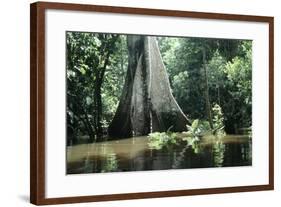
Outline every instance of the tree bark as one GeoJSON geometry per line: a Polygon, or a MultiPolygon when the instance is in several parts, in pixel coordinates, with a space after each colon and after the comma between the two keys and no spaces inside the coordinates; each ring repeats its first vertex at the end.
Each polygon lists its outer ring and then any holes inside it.
{"type": "Polygon", "coordinates": [[[152,131],[154,132],[158,131],[161,132],[169,130],[179,132],[186,131],[186,125],[188,122],[187,118],[182,111],[172,94],[169,81],[168,75],[163,62],[158,46],[157,42],[156,37],[148,37],[145,42],[146,68],[149,75],[147,76],[149,85],[148,85],[150,105],[150,108],[152,120],[152,131]]]}
{"type": "Polygon", "coordinates": [[[112,137],[129,137],[133,136],[133,128],[132,124],[131,113],[135,107],[132,105],[133,87],[135,75],[138,63],[143,50],[143,37],[139,36],[128,36],[127,41],[129,57],[128,58],[128,67],[125,81],[118,107],[114,117],[108,129],[108,134],[112,137]]]}
{"type": "Polygon", "coordinates": [[[121,138],[126,137],[146,135],[152,131],[167,131],[169,128],[172,131],[185,131],[188,120],[178,105],[172,94],[167,73],[161,57],[156,38],[155,37],[137,36],[128,36],[127,40],[129,55],[129,61],[126,79],[118,107],[113,120],[108,128],[108,132],[111,137],[117,137],[121,138]]]}

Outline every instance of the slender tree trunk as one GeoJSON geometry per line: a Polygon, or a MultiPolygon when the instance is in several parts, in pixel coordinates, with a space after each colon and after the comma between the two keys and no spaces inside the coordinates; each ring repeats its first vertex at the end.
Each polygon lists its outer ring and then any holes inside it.
{"type": "Polygon", "coordinates": [[[95,116],[96,122],[96,128],[97,128],[96,132],[97,140],[95,141],[101,141],[103,134],[102,124],[101,120],[102,112],[102,108],[101,91],[101,84],[98,80],[96,85],[97,85],[95,89],[95,93],[96,111],[96,118],[95,116]]]}
{"type": "Polygon", "coordinates": [[[179,107],[173,96],[171,91],[167,73],[162,60],[156,39],[155,37],[135,36],[128,36],[127,40],[129,55],[128,59],[129,61],[126,80],[117,110],[113,120],[108,128],[108,132],[111,137],[125,137],[146,135],[152,131],[166,131],[170,129],[174,131],[182,131],[186,130],[187,119],[179,107]]]}
{"type": "Polygon", "coordinates": [[[211,129],[213,129],[213,125],[212,114],[210,101],[209,94],[209,88],[208,81],[207,68],[206,55],[206,51],[204,47],[204,45],[202,50],[203,58],[203,67],[204,73],[205,85],[204,89],[205,87],[205,96],[206,108],[206,112],[209,122],[211,129]]]}
{"type": "Polygon", "coordinates": [[[100,68],[99,69],[96,75],[95,89],[94,94],[95,92],[95,100],[96,118],[95,116],[96,124],[96,132],[97,140],[95,141],[102,141],[103,136],[102,119],[102,112],[103,114],[102,105],[102,99],[101,92],[102,84],[104,79],[104,75],[106,70],[106,68],[109,63],[109,59],[112,52],[112,51],[108,49],[112,49],[110,48],[113,47],[117,39],[117,35],[110,44],[109,42],[108,44],[104,46],[103,55],[100,57],[100,61],[98,62],[104,62],[102,67],[100,68]]]}

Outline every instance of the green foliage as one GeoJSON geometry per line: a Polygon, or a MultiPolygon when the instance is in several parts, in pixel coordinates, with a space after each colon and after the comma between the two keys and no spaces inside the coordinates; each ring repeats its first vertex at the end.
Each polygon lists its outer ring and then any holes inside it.
{"type": "MultiPolygon", "coordinates": [[[[182,141],[185,141],[187,145],[192,147],[195,153],[199,153],[200,151],[199,143],[200,139],[205,131],[207,127],[205,121],[201,121],[197,119],[195,120],[194,120],[190,126],[188,124],[187,127],[188,131],[180,133],[178,133],[172,132],[168,130],[167,132],[158,132],[150,133],[148,136],[149,140],[148,144],[151,149],[161,150],[164,147],[170,147],[176,144],[182,143],[182,141]]],[[[210,126],[209,128],[208,128],[210,131],[210,126]]]]}
{"type": "MultiPolygon", "coordinates": [[[[228,87],[232,89],[229,93],[233,101],[232,106],[236,113],[231,114],[233,119],[237,120],[239,127],[247,127],[251,126],[252,101],[252,64],[251,59],[252,61],[252,55],[251,44],[248,42],[244,42],[241,46],[242,51],[241,52],[245,54],[243,57],[237,56],[232,61],[227,63],[225,69],[225,73],[227,74],[228,82],[228,87]]],[[[229,112],[230,111],[229,107],[225,111],[229,112]]]]}
{"type": "Polygon", "coordinates": [[[203,136],[212,136],[214,139],[214,143],[212,147],[213,151],[214,162],[214,166],[221,167],[223,163],[224,159],[225,145],[222,140],[226,134],[224,130],[224,116],[221,107],[216,103],[212,109],[214,129],[211,129],[208,121],[202,120],[197,119],[193,120],[192,124],[187,126],[188,131],[180,133],[174,133],[169,131],[165,132],[158,132],[150,133],[148,137],[149,139],[148,145],[152,149],[160,150],[165,147],[171,147],[176,144],[185,144],[181,141],[184,141],[187,147],[191,147],[195,154],[201,153],[202,149],[200,142],[203,136]]]}
{"type": "Polygon", "coordinates": [[[164,148],[162,147],[172,146],[172,145],[177,143],[177,134],[173,132],[169,132],[169,131],[167,132],[158,132],[150,133],[148,136],[149,140],[148,144],[151,149],[155,149],[158,150],[164,148]]]}
{"type": "Polygon", "coordinates": [[[187,127],[188,131],[186,132],[184,132],[187,136],[196,138],[196,139],[201,137],[207,133],[211,131],[211,129],[210,125],[208,121],[204,120],[195,119],[190,126],[188,124],[187,127]]]}
{"type": "Polygon", "coordinates": [[[168,72],[172,88],[173,94],[184,113],[188,115],[190,119],[207,119],[206,106],[206,100],[204,92],[208,89],[210,105],[219,104],[224,112],[224,121],[226,126],[226,130],[230,133],[236,133],[238,128],[247,127],[251,126],[251,108],[252,104],[251,97],[251,87],[252,81],[251,77],[252,71],[252,41],[244,40],[215,39],[193,38],[170,38],[162,37],[159,42],[161,53],[168,72]],[[204,64],[204,60],[203,56],[204,50],[206,55],[205,60],[205,66],[207,71],[208,87],[206,90],[204,73],[202,69],[204,64]]]}
{"type": "Polygon", "coordinates": [[[185,143],[192,148],[195,154],[200,153],[201,149],[200,144],[200,138],[205,134],[211,130],[210,127],[209,122],[197,119],[192,122],[191,126],[187,125],[188,132],[184,132],[184,135],[183,140],[187,142],[185,143]]]}
{"type": "Polygon", "coordinates": [[[183,71],[185,72],[179,72],[177,75],[173,76],[172,82],[173,84],[173,91],[176,96],[176,98],[181,100],[184,101],[188,101],[190,97],[189,96],[187,92],[188,90],[189,92],[188,86],[189,76],[187,72],[188,71],[183,71]]]}
{"type": "Polygon", "coordinates": [[[223,116],[222,108],[217,104],[216,103],[212,109],[213,115],[214,132],[215,133],[224,133],[224,126],[225,128],[224,121],[224,114],[223,116]]]}
{"type": "Polygon", "coordinates": [[[225,136],[226,134],[224,129],[225,127],[224,120],[224,116],[222,110],[222,108],[217,104],[215,104],[212,109],[214,129],[213,128],[213,133],[215,136],[215,141],[213,147],[214,166],[218,167],[222,167],[222,166],[224,159],[225,145],[222,140],[225,136]]]}
{"type": "Polygon", "coordinates": [[[208,121],[200,120],[197,119],[193,121],[191,126],[187,125],[188,131],[184,133],[185,137],[183,138],[187,143],[187,145],[191,146],[195,153],[200,153],[200,138],[206,135],[210,134],[214,134],[216,140],[214,146],[214,157],[215,161],[218,165],[222,164],[221,159],[223,158],[224,148],[225,147],[223,143],[222,142],[222,138],[226,135],[224,129],[224,118],[223,113],[221,107],[217,104],[216,103],[212,109],[214,130],[213,128],[212,130],[211,128],[208,121]]]}
{"type": "Polygon", "coordinates": [[[67,125],[68,138],[75,140],[84,135],[88,135],[90,141],[96,140],[96,137],[101,135],[103,128],[107,126],[108,121],[113,117],[121,92],[121,86],[124,82],[123,77],[124,72],[127,62],[127,55],[124,51],[125,46],[124,43],[124,36],[120,36],[111,34],[101,34],[81,32],[66,32],[67,62],[66,66],[67,86],[67,125]]]}
{"type": "Polygon", "coordinates": [[[128,65],[128,56],[127,45],[125,36],[120,36],[116,44],[116,49],[115,53],[111,57],[111,64],[107,68],[105,75],[102,90],[103,118],[102,116],[103,122],[103,127],[108,127],[109,123],[113,118],[118,105],[119,99],[121,95],[123,85],[125,81],[126,72],[128,65]]]}
{"type": "Polygon", "coordinates": [[[187,125],[188,132],[187,130],[186,135],[191,137],[191,136],[197,139],[198,139],[202,132],[201,127],[199,125],[199,120],[197,119],[193,121],[191,126],[187,125]]]}
{"type": "Polygon", "coordinates": [[[213,56],[207,64],[207,67],[208,71],[207,71],[209,87],[209,91],[211,98],[211,102],[215,102],[219,104],[220,104],[224,102],[223,97],[224,94],[225,96],[226,88],[226,84],[227,76],[225,72],[225,66],[227,63],[226,59],[222,56],[221,55],[217,49],[213,56]]]}

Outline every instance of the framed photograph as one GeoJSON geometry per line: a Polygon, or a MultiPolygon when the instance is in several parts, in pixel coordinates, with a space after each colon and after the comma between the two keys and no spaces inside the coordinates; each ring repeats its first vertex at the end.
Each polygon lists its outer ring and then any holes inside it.
{"type": "Polygon", "coordinates": [[[274,189],[273,96],[273,17],[163,10],[59,3],[39,2],[31,4],[30,63],[30,120],[30,137],[31,141],[30,152],[30,191],[31,202],[36,205],[179,196],[267,190],[274,189]]]}

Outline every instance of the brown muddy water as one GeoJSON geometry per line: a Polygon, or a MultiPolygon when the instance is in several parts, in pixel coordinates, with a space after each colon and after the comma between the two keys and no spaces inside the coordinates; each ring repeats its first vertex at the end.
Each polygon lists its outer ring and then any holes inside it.
{"type": "Polygon", "coordinates": [[[67,174],[93,173],[110,172],[138,171],[153,170],[182,169],[199,168],[241,166],[248,166],[252,164],[252,143],[250,137],[243,135],[227,135],[222,138],[218,139],[213,136],[205,136],[198,142],[191,145],[187,145],[186,142],[182,142],[163,147],[162,149],[153,149],[149,144],[150,140],[146,137],[136,137],[114,141],[108,141],[90,144],[83,144],[67,147],[67,174]]]}

